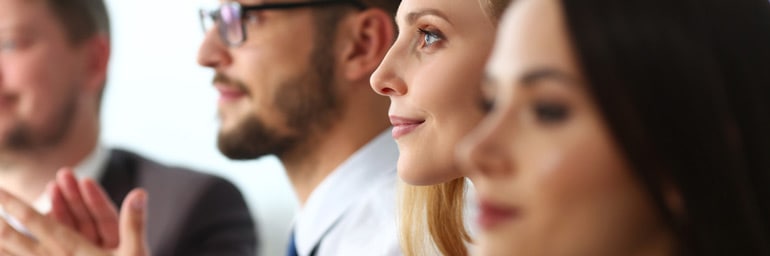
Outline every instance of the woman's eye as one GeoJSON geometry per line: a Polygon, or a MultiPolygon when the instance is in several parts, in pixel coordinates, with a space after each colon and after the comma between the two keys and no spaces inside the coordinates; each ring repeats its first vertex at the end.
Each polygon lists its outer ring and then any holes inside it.
{"type": "Polygon", "coordinates": [[[442,36],[438,33],[430,31],[423,29],[419,29],[419,32],[422,37],[421,47],[431,47],[436,43],[441,42],[439,41],[443,40],[442,36]]]}
{"type": "Polygon", "coordinates": [[[539,102],[534,105],[534,112],[537,122],[548,125],[558,124],[566,121],[569,117],[570,113],[569,109],[566,105],[559,103],[555,103],[539,102]]]}
{"type": "Polygon", "coordinates": [[[479,108],[485,113],[490,113],[494,108],[494,101],[486,98],[483,98],[479,100],[479,108]]]}

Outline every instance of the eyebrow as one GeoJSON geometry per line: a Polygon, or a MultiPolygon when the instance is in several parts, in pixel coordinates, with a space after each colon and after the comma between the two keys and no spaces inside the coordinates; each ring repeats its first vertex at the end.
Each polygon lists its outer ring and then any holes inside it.
{"type": "Polygon", "coordinates": [[[420,17],[432,15],[432,16],[436,16],[447,21],[448,23],[452,24],[452,23],[447,17],[444,13],[436,9],[422,9],[414,12],[411,12],[406,15],[405,21],[410,25],[414,24],[420,17]]]}
{"type": "Polygon", "coordinates": [[[545,67],[543,68],[536,68],[531,70],[524,73],[519,80],[519,83],[525,86],[530,87],[537,84],[543,80],[552,80],[567,85],[575,85],[579,84],[578,80],[572,76],[566,73],[554,68],[545,67]]]}

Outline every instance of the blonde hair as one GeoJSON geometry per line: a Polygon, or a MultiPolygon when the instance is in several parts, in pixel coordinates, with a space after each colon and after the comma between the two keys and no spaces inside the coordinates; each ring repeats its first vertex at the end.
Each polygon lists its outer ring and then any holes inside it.
{"type": "MultiPolygon", "coordinates": [[[[451,256],[465,256],[469,254],[465,243],[472,243],[470,235],[466,229],[464,219],[466,184],[465,178],[461,177],[445,183],[427,186],[414,186],[402,183],[400,187],[401,197],[400,241],[403,253],[407,256],[413,256],[434,255],[438,253],[451,256]]],[[[484,12],[493,24],[497,23],[507,5],[513,0],[478,0],[484,12]]]]}
{"type": "Polygon", "coordinates": [[[465,178],[459,178],[442,184],[427,186],[414,186],[402,183],[401,188],[402,197],[400,226],[401,236],[401,246],[405,255],[410,256],[435,254],[436,250],[444,255],[461,256],[468,255],[465,243],[470,243],[471,239],[465,227],[463,218],[465,191],[465,178]]]}

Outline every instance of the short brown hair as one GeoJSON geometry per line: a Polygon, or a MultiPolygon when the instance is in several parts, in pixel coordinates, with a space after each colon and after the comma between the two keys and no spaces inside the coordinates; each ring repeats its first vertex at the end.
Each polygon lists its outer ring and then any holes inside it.
{"type": "Polygon", "coordinates": [[[106,6],[103,0],[44,0],[65,29],[68,37],[71,43],[78,43],[97,34],[103,34],[110,38],[110,23],[106,6]]]}
{"type": "MultiPolygon", "coordinates": [[[[318,40],[331,40],[328,35],[333,35],[337,30],[337,26],[344,15],[352,10],[351,6],[339,6],[335,8],[325,8],[314,11],[315,17],[316,35],[318,40]]],[[[395,16],[399,5],[400,5],[401,0],[357,0],[368,8],[375,8],[384,10],[386,12],[395,20],[395,16]]]]}
{"type": "Polygon", "coordinates": [[[362,3],[368,7],[382,9],[389,13],[392,17],[395,17],[398,8],[401,2],[400,0],[360,0],[362,3]]]}

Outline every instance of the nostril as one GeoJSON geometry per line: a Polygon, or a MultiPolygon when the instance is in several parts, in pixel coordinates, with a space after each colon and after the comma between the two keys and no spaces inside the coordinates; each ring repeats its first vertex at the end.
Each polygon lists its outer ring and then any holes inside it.
{"type": "Polygon", "coordinates": [[[384,87],[379,90],[379,93],[383,95],[391,95],[395,93],[396,91],[393,89],[389,87],[384,87]]]}

